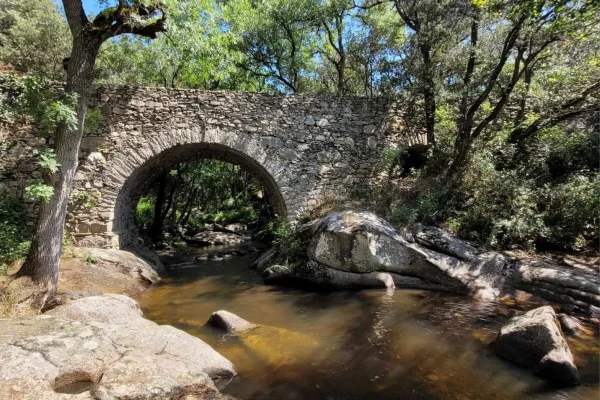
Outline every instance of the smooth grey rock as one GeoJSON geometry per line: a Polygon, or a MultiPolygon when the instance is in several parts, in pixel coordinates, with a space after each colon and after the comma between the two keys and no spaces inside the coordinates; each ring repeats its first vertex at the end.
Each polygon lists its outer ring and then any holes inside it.
{"type": "Polygon", "coordinates": [[[224,330],[228,333],[232,333],[244,331],[255,328],[257,325],[253,324],[234,314],[224,310],[220,310],[213,313],[212,314],[207,322],[210,325],[224,330]]]}
{"type": "Polygon", "coordinates": [[[292,278],[292,271],[287,266],[277,265],[273,265],[264,270],[262,274],[263,279],[266,284],[282,283],[292,278]]]}
{"type": "Polygon", "coordinates": [[[235,369],[230,362],[201,340],[170,326],[160,326],[151,321],[144,319],[137,302],[123,295],[103,295],[82,298],[56,308],[50,312],[29,320],[0,320],[0,393],[8,398],[31,399],[144,399],[156,398],[167,399],[179,399],[183,395],[209,394],[219,398],[217,386],[229,381],[235,374],[235,369]],[[54,390],[79,382],[89,382],[91,390],[75,396],[58,393],[54,390]]]}
{"type": "Polygon", "coordinates": [[[571,317],[566,314],[560,313],[562,314],[558,314],[558,319],[560,323],[563,332],[568,335],[577,335],[581,330],[581,324],[575,317],[571,317]]]}
{"type": "Polygon", "coordinates": [[[498,356],[525,367],[532,368],[540,375],[550,380],[572,385],[578,384],[580,380],[578,371],[567,343],[563,336],[554,310],[549,306],[544,306],[530,311],[521,316],[515,317],[510,320],[501,328],[497,338],[493,341],[492,346],[498,356]]]}
{"type": "Polygon", "coordinates": [[[458,258],[467,261],[471,261],[481,252],[465,241],[461,240],[438,228],[419,224],[415,226],[414,235],[417,242],[427,247],[458,258]]]}
{"type": "Polygon", "coordinates": [[[469,269],[456,258],[435,252],[417,244],[409,242],[398,234],[389,223],[370,212],[344,211],[329,213],[313,226],[313,236],[308,249],[309,258],[328,267],[342,271],[360,274],[375,272],[388,272],[415,277],[445,286],[459,292],[465,292],[477,277],[469,275],[469,269]]]}
{"type": "Polygon", "coordinates": [[[346,272],[331,268],[311,260],[303,264],[296,266],[292,271],[292,277],[326,289],[372,288],[382,288],[393,289],[393,287],[432,290],[448,290],[445,286],[423,280],[417,277],[405,276],[393,273],[380,272],[358,273],[346,272]]]}
{"type": "Polygon", "coordinates": [[[163,271],[164,267],[160,261],[156,263],[149,263],[144,259],[139,256],[133,251],[142,251],[141,248],[129,251],[125,250],[94,248],[77,248],[77,255],[82,258],[89,254],[99,263],[111,265],[111,267],[135,278],[151,284],[156,283],[160,281],[160,277],[157,271],[163,271]]]}
{"type": "Polygon", "coordinates": [[[559,266],[540,261],[534,262],[526,260],[521,260],[515,265],[511,280],[511,285],[517,288],[557,302],[575,305],[592,313],[600,302],[600,274],[593,274],[573,268],[559,266]]]}
{"type": "Polygon", "coordinates": [[[482,253],[466,243],[453,238],[448,234],[433,228],[427,230],[432,233],[427,235],[429,247],[422,244],[423,240],[412,240],[416,237],[405,232],[399,233],[389,223],[370,212],[346,211],[332,212],[310,225],[310,231],[313,236],[308,246],[308,258],[328,267],[342,271],[360,274],[375,272],[387,272],[405,276],[416,277],[434,284],[445,286],[449,290],[461,293],[469,293],[485,299],[497,299],[509,289],[517,276],[515,264],[511,259],[497,252],[488,252],[482,253]],[[445,252],[430,248],[443,248],[445,252]]]}
{"type": "Polygon", "coordinates": [[[250,266],[251,269],[256,269],[260,273],[264,272],[269,266],[273,264],[273,261],[277,255],[277,247],[271,247],[260,255],[256,260],[254,260],[250,266]]]}

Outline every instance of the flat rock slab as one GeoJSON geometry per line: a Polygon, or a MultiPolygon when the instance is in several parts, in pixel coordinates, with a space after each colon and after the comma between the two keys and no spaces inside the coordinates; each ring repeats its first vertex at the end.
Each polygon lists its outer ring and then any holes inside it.
{"type": "Polygon", "coordinates": [[[104,295],[87,297],[70,302],[34,319],[26,320],[10,319],[0,320],[0,398],[39,399],[178,399],[188,395],[192,398],[221,398],[218,388],[230,381],[235,375],[235,369],[230,362],[201,340],[170,326],[161,326],[143,318],[137,302],[123,295],[104,295]],[[84,391],[76,395],[64,393],[77,386],[85,387],[84,391]]]}

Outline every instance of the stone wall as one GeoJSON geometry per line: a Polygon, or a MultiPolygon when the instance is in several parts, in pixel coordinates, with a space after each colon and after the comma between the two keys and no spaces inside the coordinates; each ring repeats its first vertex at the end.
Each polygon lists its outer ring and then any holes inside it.
{"type": "MultiPolygon", "coordinates": [[[[97,86],[90,106],[99,110],[103,116],[102,126],[84,137],[81,145],[80,164],[66,224],[67,229],[75,238],[97,246],[124,246],[137,239],[133,218],[136,201],[160,171],[178,162],[203,158],[215,158],[238,163],[256,175],[266,188],[268,198],[280,215],[294,218],[318,203],[328,193],[343,194],[349,190],[371,185],[383,150],[388,147],[421,143],[424,139],[421,131],[409,127],[407,109],[403,103],[390,99],[343,98],[296,95],[272,95],[248,93],[109,86],[97,86]]],[[[52,140],[35,137],[29,129],[5,129],[0,133],[3,144],[0,148],[0,177],[2,184],[15,194],[21,195],[27,179],[40,174],[31,158],[32,149],[52,140]]]]}

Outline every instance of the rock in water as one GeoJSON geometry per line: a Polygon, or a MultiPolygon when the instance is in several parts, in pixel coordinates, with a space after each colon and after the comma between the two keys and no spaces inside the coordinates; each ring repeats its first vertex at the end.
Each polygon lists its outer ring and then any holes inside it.
{"type": "MultiPolygon", "coordinates": [[[[444,247],[453,255],[445,254],[410,241],[409,237],[399,234],[389,223],[370,212],[345,211],[341,212],[331,212],[312,226],[313,236],[308,249],[308,255],[310,259],[331,269],[362,275],[375,272],[386,272],[411,277],[416,277],[428,282],[443,286],[447,289],[461,293],[469,292],[487,298],[497,298],[504,283],[505,276],[504,272],[508,266],[507,260],[497,253],[492,257],[485,254],[476,254],[476,250],[468,245],[458,241],[445,245],[441,244],[444,238],[437,231],[437,237],[433,234],[426,236],[440,248],[444,247]],[[473,260],[465,261],[454,255],[473,260]]],[[[397,287],[403,286],[396,282],[397,287]]]]}
{"type": "Polygon", "coordinates": [[[277,327],[253,324],[230,312],[221,310],[212,314],[207,323],[236,335],[237,339],[243,346],[243,350],[247,356],[257,362],[257,368],[265,368],[269,369],[292,365],[301,360],[310,359],[312,363],[320,355],[315,353],[318,349],[318,341],[309,335],[277,327]]]}
{"type": "Polygon", "coordinates": [[[558,319],[562,328],[563,332],[568,335],[577,335],[582,329],[581,323],[575,318],[569,316],[565,314],[558,314],[558,319]]]}
{"type": "Polygon", "coordinates": [[[574,363],[573,357],[566,341],[561,332],[556,314],[550,306],[545,306],[530,311],[521,316],[510,319],[501,329],[497,337],[492,344],[497,355],[522,366],[534,369],[536,373],[550,380],[576,386],[580,381],[578,370],[574,363]]]}
{"type": "Polygon", "coordinates": [[[276,264],[266,269],[262,274],[265,284],[270,284],[283,283],[287,280],[292,279],[292,272],[289,267],[276,264]]]}
{"type": "Polygon", "coordinates": [[[210,325],[224,330],[228,333],[232,333],[244,331],[251,329],[256,327],[257,325],[253,324],[234,314],[224,310],[221,310],[213,313],[207,322],[210,325]]]}

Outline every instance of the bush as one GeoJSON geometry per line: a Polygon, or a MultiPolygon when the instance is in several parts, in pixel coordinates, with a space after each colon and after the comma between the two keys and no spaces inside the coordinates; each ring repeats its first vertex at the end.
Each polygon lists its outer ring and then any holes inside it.
{"type": "Polygon", "coordinates": [[[0,275],[4,274],[10,264],[26,255],[30,244],[30,235],[28,231],[24,229],[27,224],[26,210],[23,201],[5,193],[0,193],[0,275]]]}
{"type": "Polygon", "coordinates": [[[147,197],[142,197],[138,202],[136,208],[136,212],[135,216],[136,224],[141,230],[147,230],[151,225],[153,221],[154,217],[154,199],[147,197]]]}
{"type": "Polygon", "coordinates": [[[215,223],[222,224],[227,224],[235,222],[238,222],[243,224],[247,224],[254,221],[258,220],[258,214],[255,209],[251,206],[244,206],[246,207],[241,207],[223,211],[221,211],[214,215],[213,220],[215,223]]]}
{"type": "Polygon", "coordinates": [[[283,262],[290,267],[293,267],[297,262],[306,258],[309,237],[306,233],[299,229],[299,226],[293,224],[286,220],[281,220],[275,223],[270,222],[268,228],[272,230],[274,238],[273,242],[278,248],[279,255],[283,262]]]}
{"type": "Polygon", "coordinates": [[[89,253],[86,253],[84,257],[84,261],[87,263],[95,264],[97,261],[96,257],[92,254],[88,252],[89,253]]]}
{"type": "Polygon", "coordinates": [[[600,174],[590,177],[579,174],[571,177],[567,182],[546,188],[547,198],[547,204],[545,210],[544,221],[547,226],[551,227],[547,240],[550,244],[554,243],[566,248],[577,250],[581,250],[586,247],[591,247],[598,244],[599,237],[598,232],[600,213],[600,174]]]}

